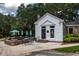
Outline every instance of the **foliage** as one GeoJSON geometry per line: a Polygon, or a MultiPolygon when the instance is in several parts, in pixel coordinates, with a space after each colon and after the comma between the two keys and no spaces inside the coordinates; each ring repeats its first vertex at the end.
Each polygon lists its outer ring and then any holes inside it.
{"type": "Polygon", "coordinates": [[[65,42],[79,42],[79,34],[69,34],[65,36],[64,39],[65,42]]]}
{"type": "Polygon", "coordinates": [[[68,47],[55,49],[57,51],[67,53],[74,53],[79,52],[79,46],[71,46],[73,47],[68,47]]]}
{"type": "Polygon", "coordinates": [[[68,37],[79,37],[79,34],[67,34],[65,37],[67,38],[68,37]]]}
{"type": "Polygon", "coordinates": [[[12,22],[13,18],[14,17],[8,16],[10,15],[7,16],[0,14],[0,35],[4,36],[8,36],[9,34],[10,29],[11,30],[12,23],[13,21],[12,22]]]}
{"type": "Polygon", "coordinates": [[[3,35],[0,34],[0,38],[3,38],[3,35]]]}

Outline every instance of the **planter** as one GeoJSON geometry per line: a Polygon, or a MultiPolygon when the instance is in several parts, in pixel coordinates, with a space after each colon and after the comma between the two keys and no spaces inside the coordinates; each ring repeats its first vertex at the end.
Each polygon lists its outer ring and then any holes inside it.
{"type": "Polygon", "coordinates": [[[9,45],[13,45],[12,46],[21,44],[26,43],[33,42],[34,40],[34,38],[29,38],[17,37],[11,37],[13,38],[9,38],[5,40],[5,43],[9,45]]]}
{"type": "Polygon", "coordinates": [[[23,39],[23,43],[29,43],[31,40],[27,38],[28,39],[23,39]]]}
{"type": "Polygon", "coordinates": [[[18,44],[17,41],[19,40],[15,39],[10,39],[12,40],[5,40],[5,43],[9,45],[17,45],[18,44]]]}
{"type": "Polygon", "coordinates": [[[22,40],[18,40],[17,42],[18,44],[22,44],[24,42],[22,40]]]}

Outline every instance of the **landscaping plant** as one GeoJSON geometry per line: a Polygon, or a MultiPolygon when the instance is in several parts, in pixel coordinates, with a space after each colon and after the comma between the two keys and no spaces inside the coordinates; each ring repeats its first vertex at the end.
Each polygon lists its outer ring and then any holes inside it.
{"type": "Polygon", "coordinates": [[[64,41],[67,42],[79,42],[79,34],[68,34],[64,37],[64,41]]]}

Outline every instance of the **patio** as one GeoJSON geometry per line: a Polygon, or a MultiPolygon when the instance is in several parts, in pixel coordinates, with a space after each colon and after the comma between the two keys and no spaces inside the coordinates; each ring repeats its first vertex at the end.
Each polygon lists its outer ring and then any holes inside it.
{"type": "Polygon", "coordinates": [[[36,52],[45,50],[49,50],[59,48],[72,46],[76,46],[79,45],[79,43],[71,44],[61,45],[61,43],[57,43],[51,42],[45,43],[35,42],[22,44],[14,46],[6,45],[3,41],[1,42],[0,43],[0,55],[3,56],[20,56],[29,55],[33,52],[36,52]]]}
{"type": "Polygon", "coordinates": [[[6,45],[4,42],[0,42],[0,48],[1,46],[0,52],[1,54],[0,55],[7,56],[5,55],[10,56],[11,55],[12,56],[21,55],[25,55],[26,53],[26,55],[30,53],[31,52],[43,50],[52,48],[51,47],[51,45],[54,47],[61,45],[60,43],[39,43],[35,42],[31,43],[27,43],[15,46],[6,45]]]}

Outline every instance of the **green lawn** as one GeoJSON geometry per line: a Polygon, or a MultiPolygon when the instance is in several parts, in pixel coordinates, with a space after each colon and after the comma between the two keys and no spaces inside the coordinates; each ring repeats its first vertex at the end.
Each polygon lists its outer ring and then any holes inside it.
{"type": "Polygon", "coordinates": [[[79,52],[79,46],[75,46],[71,47],[68,47],[55,49],[55,51],[68,53],[74,53],[79,52]]]}

